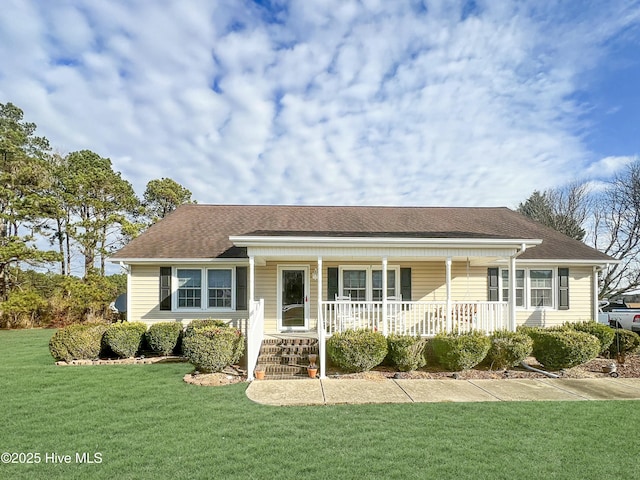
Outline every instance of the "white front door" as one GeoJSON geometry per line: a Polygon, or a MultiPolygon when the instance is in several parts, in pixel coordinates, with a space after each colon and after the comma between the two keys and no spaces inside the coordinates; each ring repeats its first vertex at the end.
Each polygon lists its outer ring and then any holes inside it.
{"type": "Polygon", "coordinates": [[[281,331],[300,330],[308,330],[309,322],[309,266],[279,266],[278,271],[278,328],[281,331]]]}

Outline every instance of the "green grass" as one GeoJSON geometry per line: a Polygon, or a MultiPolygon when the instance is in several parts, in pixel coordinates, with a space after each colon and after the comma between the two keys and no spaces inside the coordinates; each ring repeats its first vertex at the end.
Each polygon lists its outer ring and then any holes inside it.
{"type": "Polygon", "coordinates": [[[291,407],[271,407],[254,404],[245,397],[246,384],[206,388],[184,384],[181,377],[192,369],[187,364],[69,367],[56,367],[46,347],[53,330],[0,331],[0,452],[39,452],[43,458],[41,464],[0,464],[0,478],[119,478],[219,478],[268,479],[369,478],[578,479],[633,478],[638,474],[635,454],[640,446],[639,402],[539,402],[291,407]],[[46,452],[76,456],[75,452],[102,453],[102,464],[45,464],[44,456],[46,452]]]}

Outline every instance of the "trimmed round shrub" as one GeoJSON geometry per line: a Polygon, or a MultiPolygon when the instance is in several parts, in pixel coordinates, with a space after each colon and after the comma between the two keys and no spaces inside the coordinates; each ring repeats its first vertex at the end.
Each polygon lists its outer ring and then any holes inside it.
{"type": "Polygon", "coordinates": [[[457,334],[453,333],[436,335],[432,341],[433,351],[438,362],[445,368],[452,371],[459,371],[469,369],[480,363],[486,356],[491,345],[491,341],[489,337],[479,332],[466,332],[468,333],[457,334]]]}
{"type": "Polygon", "coordinates": [[[174,352],[178,343],[183,330],[183,325],[179,322],[162,322],[151,325],[149,329],[146,333],[147,342],[150,348],[155,352],[162,355],[169,355],[174,352]]]}
{"type": "Polygon", "coordinates": [[[595,336],[600,341],[600,354],[607,352],[615,336],[615,330],[608,326],[594,321],[584,321],[586,322],[566,323],[565,326],[572,330],[584,332],[595,336]]]}
{"type": "Polygon", "coordinates": [[[197,327],[192,330],[190,335],[184,337],[182,345],[183,353],[199,372],[217,372],[221,371],[225,368],[238,362],[244,351],[244,337],[240,331],[225,324],[225,326],[213,326],[197,327]]]}
{"type": "Polygon", "coordinates": [[[553,370],[573,367],[587,362],[596,357],[600,351],[600,342],[597,337],[587,333],[578,331],[570,330],[559,331],[555,330],[541,330],[532,335],[534,346],[532,353],[538,361],[546,368],[553,370]]]}
{"type": "Polygon", "coordinates": [[[486,357],[486,360],[492,368],[499,369],[504,369],[517,365],[530,355],[533,349],[533,341],[530,336],[520,332],[514,332],[503,330],[494,332],[490,337],[491,345],[486,357]]]}
{"type": "Polygon", "coordinates": [[[49,349],[51,354],[56,361],[68,361],[86,359],[94,359],[99,357],[101,351],[103,335],[107,328],[106,324],[95,323],[97,324],[74,324],[57,330],[50,340],[49,345],[49,349]]]}
{"type": "Polygon", "coordinates": [[[618,354],[625,355],[634,352],[640,345],[640,336],[636,333],[628,330],[618,329],[614,329],[614,337],[612,342],[608,349],[608,354],[612,357],[618,354]]]}
{"type": "Polygon", "coordinates": [[[117,355],[122,358],[128,358],[133,357],[140,348],[145,334],[147,330],[147,326],[141,322],[117,322],[109,325],[104,334],[104,340],[106,345],[117,355]]]}
{"type": "Polygon", "coordinates": [[[184,337],[190,336],[194,333],[194,329],[206,327],[229,327],[228,322],[222,320],[216,319],[200,319],[198,320],[193,320],[189,323],[184,331],[184,337]]]}
{"type": "Polygon", "coordinates": [[[381,363],[387,354],[387,341],[382,333],[366,329],[359,329],[355,330],[348,330],[332,335],[326,342],[327,353],[332,361],[334,363],[347,372],[362,372],[370,370],[381,363]]]}
{"type": "Polygon", "coordinates": [[[401,371],[410,371],[418,369],[426,364],[424,353],[426,343],[420,336],[402,335],[392,334],[387,337],[387,342],[388,356],[394,366],[395,366],[401,371]]]}

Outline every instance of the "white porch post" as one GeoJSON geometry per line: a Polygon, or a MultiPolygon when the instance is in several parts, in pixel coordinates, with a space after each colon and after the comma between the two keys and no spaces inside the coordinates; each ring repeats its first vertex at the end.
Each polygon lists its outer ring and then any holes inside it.
{"type": "Polygon", "coordinates": [[[386,337],[388,333],[387,316],[387,276],[388,260],[386,256],[382,260],[382,311],[383,331],[383,335],[386,337]]]}
{"type": "Polygon", "coordinates": [[[318,304],[317,320],[318,324],[317,326],[318,334],[318,342],[320,366],[320,379],[326,378],[326,331],[324,323],[324,313],[322,304],[323,268],[322,269],[323,261],[320,255],[317,260],[318,266],[317,288],[318,304]]]}
{"type": "Polygon", "coordinates": [[[255,261],[254,256],[250,256],[249,259],[249,312],[253,307],[253,303],[255,299],[255,261]]]}
{"type": "Polygon", "coordinates": [[[451,332],[453,328],[452,308],[451,289],[451,270],[452,260],[450,256],[446,260],[446,298],[447,320],[447,332],[451,332]]]}
{"type": "Polygon", "coordinates": [[[593,266],[592,279],[592,301],[593,303],[592,308],[593,316],[593,320],[598,321],[599,317],[599,270],[597,266],[593,266]]]}
{"type": "Polygon", "coordinates": [[[509,265],[509,300],[508,304],[509,314],[509,326],[510,330],[515,332],[516,328],[516,280],[516,257],[511,255],[509,265]]]}

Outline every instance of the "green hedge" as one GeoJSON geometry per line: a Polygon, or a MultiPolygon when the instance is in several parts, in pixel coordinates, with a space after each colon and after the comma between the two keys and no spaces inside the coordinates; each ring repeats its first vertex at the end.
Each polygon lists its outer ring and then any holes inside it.
{"type": "Polygon", "coordinates": [[[418,369],[426,364],[424,353],[426,342],[421,337],[417,336],[390,334],[387,339],[388,356],[394,366],[401,371],[410,371],[418,369]]]}
{"type": "Polygon", "coordinates": [[[50,340],[49,345],[49,349],[51,354],[56,361],[67,361],[85,359],[94,359],[99,357],[101,350],[103,336],[107,328],[107,324],[75,324],[57,330],[50,340]]]}
{"type": "Polygon", "coordinates": [[[214,326],[196,327],[192,329],[189,336],[184,337],[182,346],[183,353],[199,372],[216,372],[221,371],[225,368],[238,362],[244,351],[244,337],[240,331],[225,324],[225,326],[214,326]]]}
{"type": "Polygon", "coordinates": [[[432,345],[434,354],[438,362],[445,368],[452,371],[459,371],[469,369],[481,362],[486,356],[491,345],[491,340],[484,334],[477,332],[469,332],[460,334],[454,333],[437,335],[433,338],[432,345]]]}
{"type": "Polygon", "coordinates": [[[491,345],[486,357],[486,361],[491,368],[500,369],[508,368],[517,365],[533,352],[533,341],[530,336],[520,332],[500,331],[496,331],[490,337],[491,345]]]}
{"type": "Polygon", "coordinates": [[[119,322],[109,325],[104,334],[104,340],[106,345],[118,356],[124,358],[128,358],[133,357],[140,348],[145,334],[147,330],[147,326],[141,322],[119,322]]]}
{"type": "Polygon", "coordinates": [[[326,342],[327,353],[332,361],[334,363],[347,372],[360,372],[367,371],[380,364],[384,359],[387,353],[387,341],[382,333],[366,329],[360,329],[356,330],[347,330],[343,332],[332,335],[326,342]]]}
{"type": "Polygon", "coordinates": [[[612,357],[618,354],[625,355],[636,351],[640,345],[640,336],[636,333],[628,330],[618,329],[614,329],[614,337],[612,342],[608,349],[608,354],[612,357]]]}
{"type": "Polygon", "coordinates": [[[173,353],[179,343],[180,337],[183,332],[183,325],[179,322],[161,322],[151,325],[146,334],[147,342],[150,348],[155,352],[162,355],[169,355],[173,353]]]}
{"type": "Polygon", "coordinates": [[[184,337],[187,337],[193,335],[195,329],[206,327],[230,327],[227,321],[216,319],[201,319],[199,320],[193,320],[189,323],[184,331],[184,337]]]}
{"type": "Polygon", "coordinates": [[[597,337],[584,332],[571,330],[549,330],[541,329],[537,331],[529,333],[532,338],[534,343],[533,354],[538,361],[546,368],[553,370],[573,367],[587,362],[596,357],[600,351],[600,342],[597,337]]]}
{"type": "Polygon", "coordinates": [[[615,333],[614,329],[606,325],[593,321],[583,321],[585,322],[569,323],[565,323],[564,326],[572,330],[584,332],[595,336],[600,341],[600,354],[607,352],[614,339],[615,333]]]}

